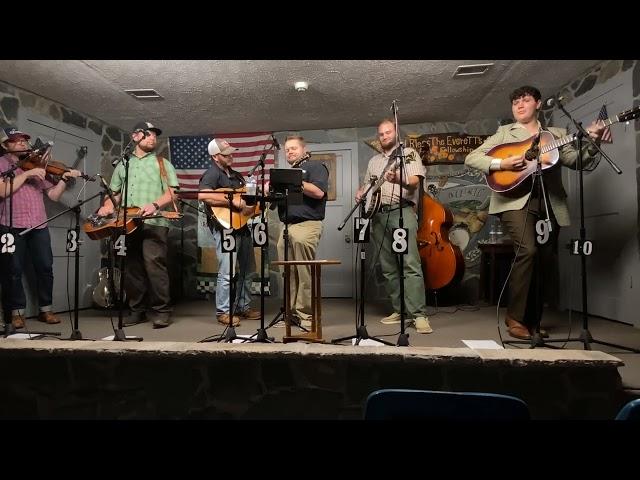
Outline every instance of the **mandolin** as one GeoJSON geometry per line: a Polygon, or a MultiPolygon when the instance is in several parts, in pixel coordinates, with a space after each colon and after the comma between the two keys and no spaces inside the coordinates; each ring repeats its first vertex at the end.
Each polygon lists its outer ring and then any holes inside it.
{"type": "MultiPolygon", "coordinates": [[[[520,171],[502,170],[495,170],[486,175],[487,184],[494,192],[505,192],[513,189],[523,182],[536,171],[535,155],[526,155],[533,149],[539,149],[539,155],[542,171],[552,167],[557,163],[559,156],[558,148],[572,142],[576,139],[576,134],[571,134],[557,139],[549,132],[541,130],[539,137],[535,135],[524,141],[498,145],[492,148],[486,155],[491,157],[503,159],[515,155],[524,156],[526,160],[526,168],[520,171]],[[533,144],[539,141],[539,145],[533,144]]],[[[616,116],[604,120],[605,127],[615,123],[628,121],[640,117],[640,106],[623,112],[616,116]]]]}
{"type": "MultiPolygon", "coordinates": [[[[100,216],[93,214],[89,216],[83,226],[83,229],[89,238],[96,240],[104,238],[122,231],[124,216],[124,212],[120,209],[117,219],[114,214],[107,216],[100,216]]],[[[145,220],[155,218],[165,218],[171,220],[176,220],[182,218],[182,214],[178,212],[174,212],[160,211],[153,215],[144,216],[140,215],[141,208],[137,207],[127,207],[126,235],[132,232],[145,220]]]]}

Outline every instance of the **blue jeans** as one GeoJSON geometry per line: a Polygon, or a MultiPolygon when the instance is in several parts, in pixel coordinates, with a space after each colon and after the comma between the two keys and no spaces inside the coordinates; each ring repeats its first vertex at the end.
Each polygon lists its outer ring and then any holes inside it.
{"type": "MultiPolygon", "coordinates": [[[[238,269],[234,271],[235,283],[235,292],[234,315],[248,309],[252,298],[250,291],[251,279],[249,274],[255,270],[255,262],[253,256],[253,246],[251,237],[247,231],[240,233],[235,232],[236,250],[233,254],[233,262],[238,264],[238,269]]],[[[218,272],[216,286],[216,306],[217,314],[230,313],[230,276],[231,264],[228,252],[222,252],[222,232],[214,228],[213,233],[218,264],[218,272]]]]}
{"type": "MultiPolygon", "coordinates": [[[[12,254],[0,253],[0,260],[2,267],[2,302],[6,313],[18,310],[24,310],[26,306],[26,299],[22,282],[22,276],[28,257],[32,263],[36,274],[38,302],[41,311],[51,310],[53,285],[53,258],[49,231],[47,227],[40,229],[36,229],[23,236],[18,234],[25,229],[13,229],[16,251],[12,254]]],[[[8,227],[0,226],[0,233],[8,233],[8,227]]]]}

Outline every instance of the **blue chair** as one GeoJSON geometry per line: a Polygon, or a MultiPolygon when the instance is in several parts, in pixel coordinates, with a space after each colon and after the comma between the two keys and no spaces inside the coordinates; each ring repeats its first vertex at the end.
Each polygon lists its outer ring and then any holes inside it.
{"type": "Polygon", "coordinates": [[[373,392],[367,397],[364,416],[365,420],[530,420],[529,410],[525,402],[515,397],[492,393],[450,392],[398,389],[381,389],[373,392]]]}
{"type": "Polygon", "coordinates": [[[640,399],[636,399],[629,402],[620,410],[615,419],[616,420],[625,420],[640,421],[640,399]]]}

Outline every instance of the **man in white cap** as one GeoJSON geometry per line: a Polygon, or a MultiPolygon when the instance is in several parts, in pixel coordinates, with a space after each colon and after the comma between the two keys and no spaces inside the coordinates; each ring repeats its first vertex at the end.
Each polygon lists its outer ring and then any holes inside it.
{"type": "MultiPolygon", "coordinates": [[[[255,271],[255,263],[253,259],[253,244],[247,225],[234,232],[236,246],[236,250],[233,254],[233,261],[238,261],[239,269],[235,277],[235,298],[233,307],[233,319],[230,312],[230,277],[231,265],[229,253],[222,250],[223,240],[223,228],[209,209],[207,213],[210,220],[209,224],[214,237],[218,267],[218,273],[216,285],[216,306],[217,322],[226,325],[239,325],[241,319],[256,320],[260,318],[260,312],[250,307],[251,297],[250,286],[251,282],[250,273],[255,271]]],[[[245,181],[241,174],[231,168],[233,161],[233,152],[238,151],[225,140],[219,139],[213,139],[208,145],[208,152],[211,156],[212,165],[203,175],[200,180],[199,189],[204,190],[215,190],[221,188],[240,188],[245,185],[245,181]]],[[[255,212],[255,206],[247,206],[246,202],[238,195],[234,195],[232,203],[232,211],[229,211],[229,200],[226,193],[199,193],[198,199],[212,207],[223,207],[227,209],[220,220],[229,222],[230,215],[240,215],[249,216],[255,212]]]]}
{"type": "MultiPolygon", "coordinates": [[[[165,218],[153,218],[144,221],[136,230],[126,237],[127,256],[125,286],[131,314],[124,324],[130,326],[151,319],[153,323],[153,328],[165,328],[171,323],[170,284],[167,266],[167,242],[170,222],[165,218]]],[[[156,155],[157,137],[163,132],[149,122],[143,121],[136,124],[131,135],[135,148],[129,160],[127,207],[140,207],[142,216],[157,215],[164,207],[172,205],[174,209],[175,189],[179,185],[174,167],[168,160],[156,155]]],[[[114,170],[109,187],[115,192],[115,200],[120,205],[125,181],[125,167],[121,161],[114,170]]],[[[114,205],[107,197],[104,204],[98,211],[98,215],[105,216],[114,213],[114,205]]]]}

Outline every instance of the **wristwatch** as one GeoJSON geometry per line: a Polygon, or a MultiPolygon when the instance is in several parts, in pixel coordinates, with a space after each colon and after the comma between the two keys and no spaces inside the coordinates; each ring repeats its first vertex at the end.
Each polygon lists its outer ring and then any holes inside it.
{"type": "Polygon", "coordinates": [[[155,202],[152,202],[152,204],[155,208],[156,210],[160,210],[160,206],[155,202]]]}

